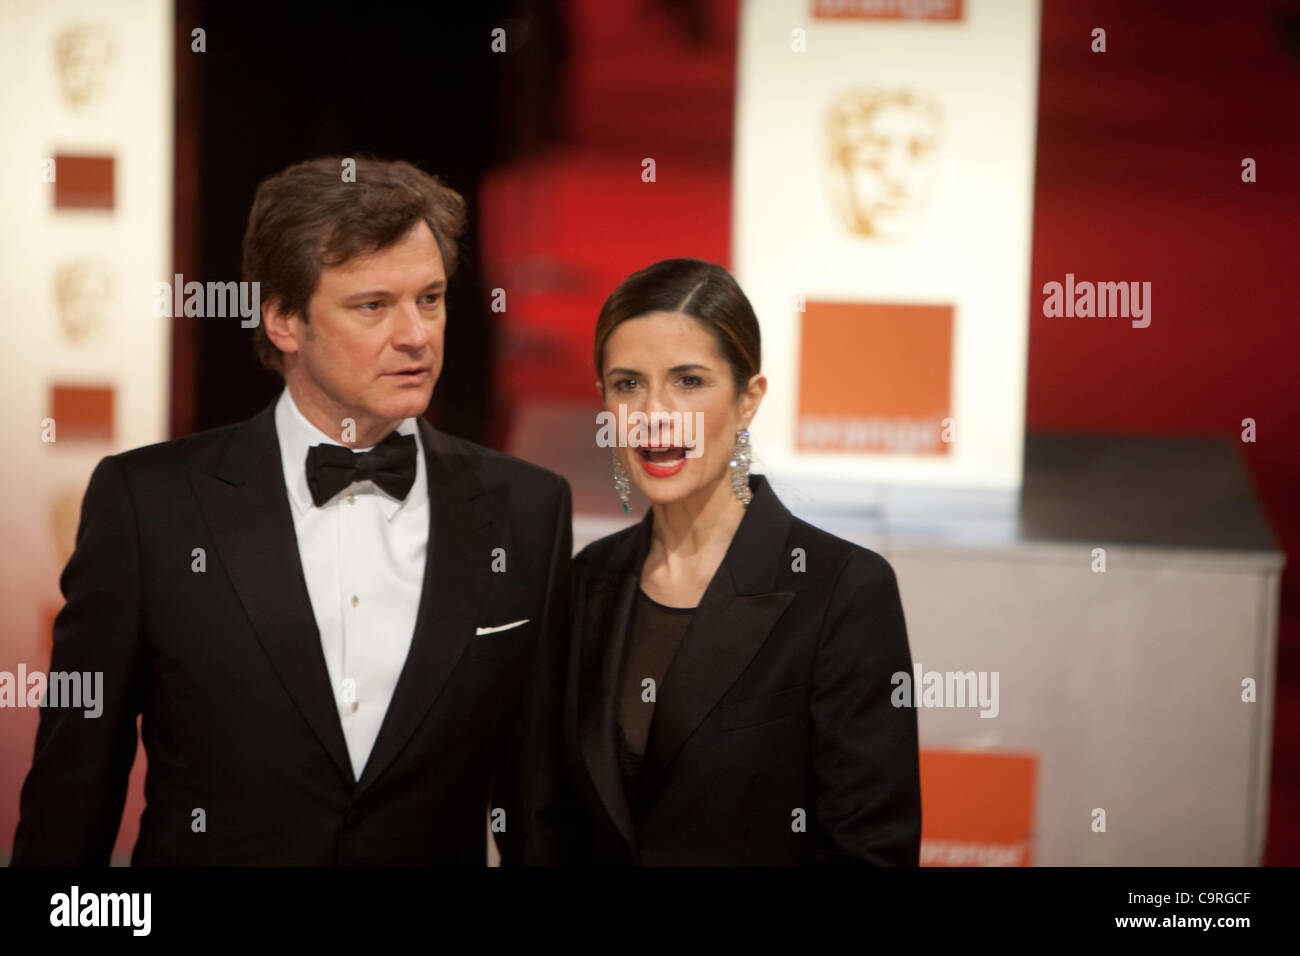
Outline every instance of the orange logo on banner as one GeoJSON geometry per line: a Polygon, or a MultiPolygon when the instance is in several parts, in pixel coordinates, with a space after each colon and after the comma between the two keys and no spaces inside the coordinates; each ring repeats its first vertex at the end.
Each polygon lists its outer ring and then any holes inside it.
{"type": "Polygon", "coordinates": [[[924,866],[1033,866],[1036,755],[921,749],[920,766],[923,818],[920,864],[924,866]]]}
{"type": "Polygon", "coordinates": [[[945,305],[893,305],[807,301],[802,322],[796,436],[796,447],[801,450],[948,455],[949,443],[943,440],[944,419],[950,416],[951,351],[953,308],[945,305]]]}
{"type": "Polygon", "coordinates": [[[115,162],[113,156],[55,155],[54,206],[64,210],[74,208],[113,210],[115,203],[115,162]]]}
{"type": "Polygon", "coordinates": [[[55,420],[56,440],[90,440],[108,442],[112,441],[113,411],[113,387],[53,385],[51,389],[52,416],[55,420]]]}
{"type": "Polygon", "coordinates": [[[963,0],[813,0],[813,17],[824,19],[922,20],[941,21],[958,21],[962,19],[963,9],[963,0]]]}

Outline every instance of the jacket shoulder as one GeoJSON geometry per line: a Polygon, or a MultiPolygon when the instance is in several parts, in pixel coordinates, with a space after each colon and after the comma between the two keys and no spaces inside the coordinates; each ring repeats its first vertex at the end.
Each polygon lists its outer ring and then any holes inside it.
{"type": "Polygon", "coordinates": [[[218,460],[237,432],[250,422],[241,422],[218,427],[182,437],[163,441],[120,452],[110,456],[127,472],[132,474],[153,473],[180,465],[188,465],[218,460]]]}
{"type": "Polygon", "coordinates": [[[433,434],[438,452],[462,460],[485,477],[494,480],[502,480],[542,489],[552,490],[568,483],[561,475],[543,467],[505,453],[435,429],[431,427],[425,434],[433,434]]]}
{"type": "Polygon", "coordinates": [[[820,568],[833,569],[842,586],[856,586],[883,576],[892,577],[894,573],[889,561],[878,552],[835,535],[802,519],[794,517],[788,543],[789,548],[802,547],[809,563],[815,555],[820,568]]]}

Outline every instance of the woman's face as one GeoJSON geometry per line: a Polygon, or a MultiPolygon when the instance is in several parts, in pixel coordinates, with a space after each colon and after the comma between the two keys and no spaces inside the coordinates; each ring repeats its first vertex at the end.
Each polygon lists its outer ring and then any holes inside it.
{"type": "Polygon", "coordinates": [[[752,377],[748,390],[737,396],[731,367],[719,351],[712,333],[700,321],[681,313],[655,312],[619,323],[606,340],[601,384],[607,412],[628,424],[615,451],[631,482],[654,504],[666,504],[699,494],[706,498],[721,480],[730,484],[729,468],[737,431],[748,427],[766,387],[762,375],[752,377]]]}

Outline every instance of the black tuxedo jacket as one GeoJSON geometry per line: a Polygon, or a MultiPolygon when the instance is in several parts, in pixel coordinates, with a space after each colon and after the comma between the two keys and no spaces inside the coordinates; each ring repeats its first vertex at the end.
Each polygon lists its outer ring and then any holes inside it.
{"type": "Polygon", "coordinates": [[[613,865],[796,865],[842,863],[917,865],[919,858],[921,811],[915,710],[891,706],[892,674],[912,669],[895,573],[883,556],[828,534],[792,516],[760,475],[750,479],[754,496],[658,690],[634,813],[619,772],[615,747],[616,692],[642,565],[650,542],[652,511],[637,525],[588,545],[575,559],[575,625],[570,649],[564,721],[572,807],[563,859],[613,865]]]}
{"type": "Polygon", "coordinates": [[[146,801],[132,858],[134,864],[485,864],[489,806],[505,809],[505,832],[496,834],[504,863],[522,862],[530,817],[535,811],[532,739],[560,704],[549,688],[559,685],[569,615],[571,522],[569,485],[556,474],[439,432],[420,419],[430,494],[429,550],[412,645],[361,779],[354,778],[301,566],[271,405],[244,423],[108,457],[97,465],[85,495],[75,551],[60,579],[66,603],[55,622],[51,671],[103,671],[104,708],[97,720],[70,709],[42,709],[33,763],[22,790],[13,864],[106,864],[116,836],[136,745],[137,714],[147,755],[146,801]],[[528,618],[529,624],[477,637],[476,629],[528,618]],[[194,571],[198,548],[205,552],[206,571],[194,571]]]}

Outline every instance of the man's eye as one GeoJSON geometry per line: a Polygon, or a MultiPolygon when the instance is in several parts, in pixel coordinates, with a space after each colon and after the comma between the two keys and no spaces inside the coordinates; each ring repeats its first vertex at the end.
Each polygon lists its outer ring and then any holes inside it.
{"type": "Polygon", "coordinates": [[[426,304],[435,305],[441,301],[442,297],[442,293],[431,293],[422,297],[426,302],[426,304]]]}
{"type": "Polygon", "coordinates": [[[377,300],[361,303],[359,306],[362,310],[375,311],[382,307],[382,302],[377,300]]]}

